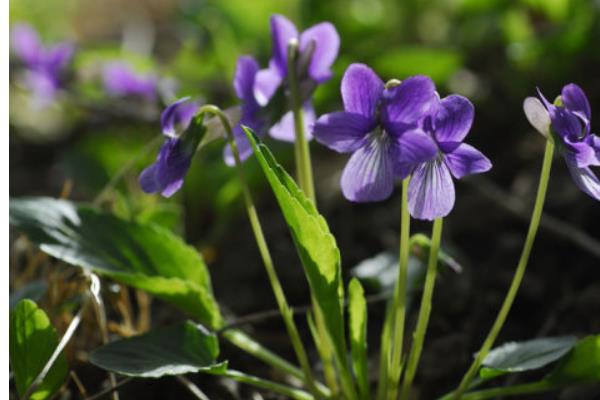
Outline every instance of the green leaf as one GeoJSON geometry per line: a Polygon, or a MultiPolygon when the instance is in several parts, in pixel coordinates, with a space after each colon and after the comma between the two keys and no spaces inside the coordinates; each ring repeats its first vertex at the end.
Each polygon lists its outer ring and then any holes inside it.
{"type": "MultiPolygon", "coordinates": [[[[20,396],[24,394],[42,370],[58,345],[58,337],[45,312],[37,306],[35,302],[25,299],[20,301],[10,315],[9,336],[9,356],[17,390],[20,396]]],[[[41,383],[29,398],[35,400],[48,399],[59,389],[65,380],[68,370],[66,360],[63,353],[61,353],[41,383]]]]}
{"type": "Polygon", "coordinates": [[[182,309],[212,328],[220,327],[222,320],[218,306],[214,298],[207,268],[198,252],[169,231],[158,226],[127,221],[89,207],[62,200],[41,197],[10,199],[10,223],[22,231],[46,253],[63,261],[92,271],[120,282],[141,289],[182,309]]]}
{"type": "Polygon", "coordinates": [[[572,336],[566,336],[562,337],[544,338],[520,342],[510,342],[491,350],[483,362],[483,367],[480,371],[480,376],[484,378],[492,377],[508,373],[538,369],[558,360],[563,357],[575,346],[577,339],[572,336]]]}
{"type": "Polygon", "coordinates": [[[293,180],[276,161],[269,149],[263,144],[259,140],[250,129],[244,128],[261,167],[274,193],[293,238],[313,295],[324,316],[328,332],[335,347],[338,358],[342,361],[346,356],[342,305],[343,299],[343,287],[341,283],[341,275],[340,256],[335,239],[331,233],[325,220],[317,211],[314,205],[302,192],[293,180]]]}
{"type": "MultiPolygon", "coordinates": [[[[383,292],[387,291],[391,293],[395,285],[398,275],[398,252],[385,251],[362,261],[352,269],[352,274],[358,278],[366,285],[372,289],[383,292]]],[[[420,289],[424,283],[429,253],[431,242],[430,238],[422,234],[415,234],[410,239],[410,252],[408,270],[407,293],[409,295],[416,290],[420,289]]],[[[462,272],[462,266],[446,251],[440,248],[438,268],[445,267],[449,268],[455,272],[462,272]]]]}
{"type": "Polygon", "coordinates": [[[173,326],[156,329],[141,335],[109,343],[96,349],[90,353],[90,362],[101,368],[127,376],[149,378],[157,378],[167,375],[179,375],[198,372],[223,373],[227,367],[227,362],[216,362],[219,352],[218,338],[201,325],[187,321],[173,326]]]}
{"type": "Polygon", "coordinates": [[[562,360],[546,379],[558,383],[587,382],[600,382],[600,334],[593,336],[589,336],[579,341],[566,357],[562,360]]]}
{"type": "Polygon", "coordinates": [[[354,371],[357,381],[361,398],[365,399],[369,399],[368,363],[367,358],[367,307],[363,289],[358,279],[354,278],[350,282],[348,288],[348,303],[349,325],[352,359],[354,371]]]}

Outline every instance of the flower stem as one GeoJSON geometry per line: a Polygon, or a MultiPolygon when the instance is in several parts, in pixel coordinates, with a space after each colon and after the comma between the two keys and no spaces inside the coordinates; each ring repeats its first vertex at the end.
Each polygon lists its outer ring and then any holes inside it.
{"type": "Polygon", "coordinates": [[[216,115],[220,120],[225,130],[234,158],[248,217],[270,282],[281,314],[297,357],[304,374],[304,380],[308,389],[315,397],[320,398],[321,394],[317,388],[314,380],[314,376],[305,350],[293,318],[293,314],[291,309],[288,304],[280,282],[275,269],[271,256],[245,177],[238,149],[236,144],[231,125],[227,117],[218,107],[211,105],[205,105],[198,111],[197,115],[210,114],[216,115]]]}
{"type": "Polygon", "coordinates": [[[390,336],[393,335],[393,339],[391,342],[391,355],[388,366],[388,377],[389,383],[387,389],[387,396],[388,400],[396,400],[402,368],[402,351],[404,336],[404,331],[406,308],[406,297],[409,253],[410,217],[408,210],[408,190],[409,176],[402,181],[401,214],[400,244],[399,265],[399,273],[394,292],[393,311],[395,315],[393,319],[393,329],[390,330],[390,336]]]}
{"type": "Polygon", "coordinates": [[[303,106],[299,86],[299,81],[297,68],[298,48],[298,40],[292,40],[288,45],[288,76],[292,110],[294,119],[295,141],[295,153],[297,177],[300,187],[309,198],[315,203],[315,195],[312,166],[309,145],[305,133],[305,128],[303,114],[303,106]]]}
{"type": "Polygon", "coordinates": [[[453,399],[458,400],[467,389],[471,381],[477,373],[483,361],[492,347],[506,319],[517,293],[525,272],[537,232],[540,221],[545,200],[552,162],[554,149],[554,145],[549,139],[546,143],[544,158],[534,207],[527,235],[520,259],[512,281],[501,308],[492,327],[470,367],[464,376],[460,384],[454,393],[453,399]]]}
{"type": "Polygon", "coordinates": [[[409,356],[401,393],[401,399],[408,399],[409,393],[414,376],[416,372],[422,350],[431,310],[431,306],[436,277],[438,258],[443,222],[443,218],[436,218],[433,225],[432,238],[426,275],[420,308],[411,351],[409,356]]]}

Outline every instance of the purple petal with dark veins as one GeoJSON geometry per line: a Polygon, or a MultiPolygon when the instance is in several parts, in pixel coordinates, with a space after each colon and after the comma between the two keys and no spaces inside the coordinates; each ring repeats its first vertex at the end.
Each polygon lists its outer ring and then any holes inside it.
{"type": "Polygon", "coordinates": [[[313,26],[301,33],[299,43],[299,49],[301,53],[312,40],[316,46],[309,65],[308,72],[309,77],[318,83],[322,83],[331,78],[332,74],[330,69],[338,54],[340,43],[340,38],[333,24],[328,22],[324,22],[313,26]]]}
{"type": "Polygon", "coordinates": [[[423,76],[415,76],[405,79],[401,84],[390,89],[386,89],[383,93],[382,110],[382,120],[385,126],[396,123],[414,124],[425,117],[438,100],[433,81],[429,77],[423,76]]]}
{"type": "Polygon", "coordinates": [[[589,167],[579,168],[574,161],[567,156],[564,157],[569,171],[573,180],[579,189],[593,198],[600,201],[600,180],[589,167]]]}
{"type": "Polygon", "coordinates": [[[358,148],[363,147],[368,139],[368,135],[376,126],[375,122],[367,118],[362,115],[350,112],[336,112],[321,116],[314,125],[313,134],[317,141],[331,149],[340,153],[347,153],[356,151],[358,148]]]}
{"type": "Polygon", "coordinates": [[[359,114],[373,121],[376,120],[375,116],[378,104],[381,98],[384,88],[384,83],[375,73],[372,69],[363,64],[351,64],[346,70],[342,79],[341,86],[341,93],[344,104],[344,108],[347,112],[359,114]]]}
{"type": "Polygon", "coordinates": [[[394,155],[393,157],[394,169],[396,178],[403,179],[409,174],[416,165],[430,160],[436,156],[438,152],[437,146],[431,137],[426,133],[419,129],[413,129],[404,131],[397,135],[392,135],[394,155]]]}
{"type": "Polygon", "coordinates": [[[408,190],[408,205],[411,216],[417,219],[428,220],[447,216],[452,209],[455,201],[455,193],[454,186],[450,172],[446,165],[439,157],[434,160],[421,164],[413,171],[408,190]]]}
{"type": "Polygon", "coordinates": [[[440,105],[433,120],[435,135],[438,142],[462,142],[471,128],[474,117],[474,108],[471,102],[463,96],[455,95],[451,95],[440,100],[440,105]]]}
{"type": "Polygon", "coordinates": [[[390,150],[391,144],[388,140],[380,140],[373,137],[367,144],[359,149],[352,155],[343,171],[341,179],[341,185],[342,191],[346,199],[355,202],[372,202],[384,200],[390,196],[393,191],[394,185],[394,176],[392,160],[392,155],[390,150]]]}
{"type": "Polygon", "coordinates": [[[445,153],[444,160],[447,166],[454,177],[458,179],[471,174],[482,173],[491,169],[492,165],[489,159],[486,157],[478,150],[472,146],[465,143],[459,143],[458,146],[450,145],[447,143],[441,143],[440,146],[443,152],[445,148],[452,147],[454,148],[450,151],[445,153]]]}
{"type": "Polygon", "coordinates": [[[598,157],[598,148],[593,146],[598,145],[597,140],[592,137],[592,135],[588,135],[584,140],[578,141],[573,141],[568,137],[563,138],[563,144],[564,146],[563,151],[575,164],[578,168],[584,168],[593,165],[600,165],[598,157]]]}
{"type": "MultiPolygon", "coordinates": [[[[289,111],[274,125],[273,125],[269,131],[270,136],[275,139],[287,142],[295,142],[295,133],[293,112],[289,111]]],[[[305,131],[305,136],[308,141],[312,140],[312,127],[315,123],[316,117],[312,103],[308,102],[304,106],[303,110],[305,131]]]]}

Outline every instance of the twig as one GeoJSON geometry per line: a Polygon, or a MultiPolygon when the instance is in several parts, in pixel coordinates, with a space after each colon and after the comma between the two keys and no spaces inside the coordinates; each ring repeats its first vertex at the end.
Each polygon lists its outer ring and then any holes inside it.
{"type": "Polygon", "coordinates": [[[82,318],[82,315],[89,301],[89,297],[86,297],[81,307],[69,325],[63,336],[42,370],[33,381],[22,397],[22,400],[27,400],[34,392],[43,381],[73,335],[80,323],[82,318]]]}
{"type": "MultiPolygon", "coordinates": [[[[573,225],[543,212],[542,218],[540,223],[540,227],[562,238],[571,242],[600,260],[600,242],[587,234],[573,225]]],[[[502,208],[523,220],[528,221],[530,216],[530,211],[528,206],[519,198],[515,197],[503,190],[489,179],[482,177],[477,177],[466,181],[481,194],[488,198],[502,208]]]]}
{"type": "Polygon", "coordinates": [[[70,373],[71,378],[75,384],[79,391],[82,397],[86,397],[87,395],[87,391],[85,387],[75,372],[76,371],[71,370],[70,373]]]}
{"type": "MultiPolygon", "coordinates": [[[[107,344],[108,342],[107,321],[105,307],[100,293],[101,287],[101,283],[99,277],[93,273],[89,274],[91,280],[90,289],[95,308],[97,319],[101,334],[103,344],[107,344]]],[[[117,383],[115,374],[109,371],[108,376],[112,388],[115,388],[117,383]]],[[[118,392],[115,390],[112,394],[113,400],[119,400],[118,392]]]]}
{"type": "Polygon", "coordinates": [[[196,385],[184,376],[180,375],[181,376],[176,376],[177,380],[185,386],[197,399],[202,400],[210,400],[208,396],[201,391],[196,385]]]}
{"type": "Polygon", "coordinates": [[[118,382],[112,387],[107,388],[100,392],[89,397],[85,398],[85,400],[97,400],[111,393],[133,380],[133,378],[132,377],[128,377],[118,382]]]}

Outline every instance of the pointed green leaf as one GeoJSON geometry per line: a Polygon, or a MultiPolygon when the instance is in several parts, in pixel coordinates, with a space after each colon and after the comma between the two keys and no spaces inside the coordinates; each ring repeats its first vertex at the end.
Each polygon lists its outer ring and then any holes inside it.
{"type": "MultiPolygon", "coordinates": [[[[14,376],[17,391],[21,397],[27,390],[45,366],[58,345],[58,339],[57,334],[45,312],[37,306],[35,302],[25,298],[19,302],[10,314],[9,339],[9,351],[10,363],[14,376]]],[[[35,400],[49,399],[61,386],[65,380],[68,370],[66,360],[62,352],[41,383],[29,398],[35,400]]]]}
{"type": "Polygon", "coordinates": [[[367,348],[367,307],[363,289],[358,279],[354,278],[350,282],[348,288],[348,302],[349,326],[353,367],[358,384],[360,394],[362,399],[369,399],[369,393],[368,369],[367,348]]]}
{"type": "Polygon", "coordinates": [[[155,225],[127,221],[89,207],[62,200],[41,197],[14,199],[10,200],[10,223],[22,231],[46,253],[63,261],[89,270],[145,291],[175,305],[213,328],[220,327],[222,321],[218,306],[213,296],[209,273],[203,260],[197,251],[167,230],[155,225]]]}
{"type": "Polygon", "coordinates": [[[484,378],[492,377],[508,373],[538,369],[558,360],[563,357],[575,346],[577,339],[571,335],[563,337],[543,338],[520,342],[510,342],[491,350],[483,362],[483,366],[480,372],[480,376],[484,378]]]}
{"type": "Polygon", "coordinates": [[[167,375],[179,375],[197,372],[208,372],[218,374],[226,370],[226,363],[217,361],[219,347],[217,337],[201,325],[188,321],[173,326],[156,329],[141,335],[109,343],[96,349],[90,353],[90,362],[99,367],[123,375],[135,377],[156,378],[167,375]]]}
{"type": "Polygon", "coordinates": [[[276,161],[269,149],[263,144],[259,140],[250,129],[244,128],[261,167],[274,193],[286,222],[289,227],[312,292],[317,303],[325,316],[327,328],[335,347],[339,359],[345,359],[345,348],[344,327],[342,307],[343,295],[343,287],[341,283],[340,255],[335,239],[331,233],[325,220],[317,211],[313,203],[303,194],[294,181],[276,161]]]}
{"type": "Polygon", "coordinates": [[[600,334],[593,336],[589,336],[579,341],[564,359],[559,363],[555,369],[546,379],[556,383],[565,384],[576,382],[600,382],[600,334]]]}

